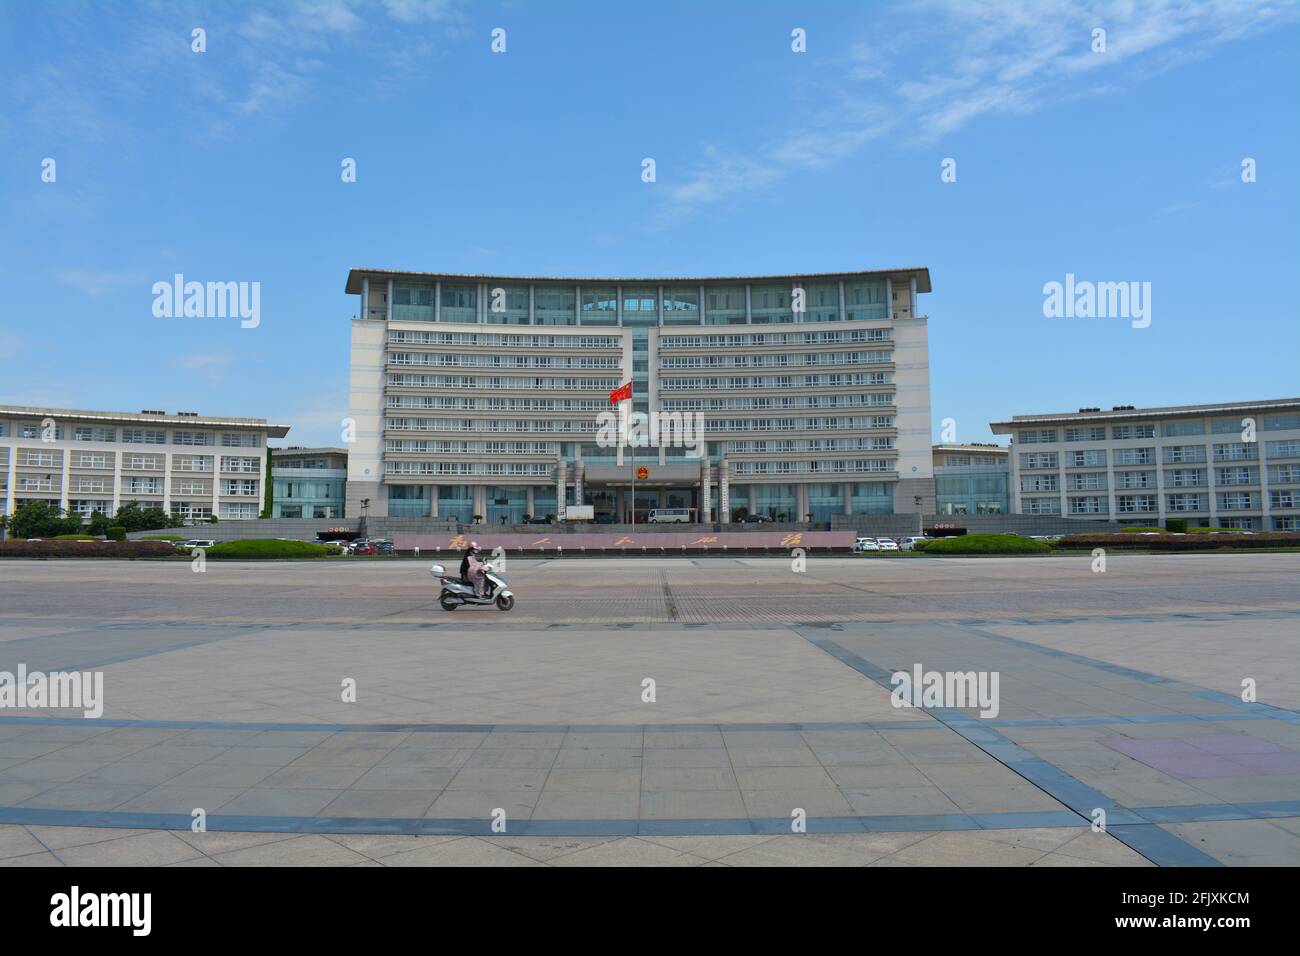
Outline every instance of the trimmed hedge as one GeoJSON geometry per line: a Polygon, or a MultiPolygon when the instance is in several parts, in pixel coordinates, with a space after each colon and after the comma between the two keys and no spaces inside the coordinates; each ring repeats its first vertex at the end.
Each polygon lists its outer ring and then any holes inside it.
{"type": "Polygon", "coordinates": [[[242,560],[304,558],[318,558],[337,553],[337,549],[328,547],[322,544],[293,540],[261,539],[251,539],[225,542],[206,549],[206,557],[214,559],[235,559],[242,560]]]}
{"type": "Polygon", "coordinates": [[[73,557],[136,558],[171,557],[176,554],[174,546],[165,542],[122,541],[90,541],[49,539],[40,541],[0,541],[0,557],[52,558],[73,557]]]}
{"type": "Polygon", "coordinates": [[[1057,542],[1057,547],[1065,549],[1092,549],[1098,547],[1110,549],[1131,549],[1161,551],[1200,551],[1221,549],[1294,548],[1300,547],[1300,532],[1268,532],[1251,534],[1229,534],[1145,535],[1129,533],[1097,533],[1068,535],[1057,542]]]}
{"type": "Polygon", "coordinates": [[[927,555],[1040,554],[1050,554],[1053,549],[1047,542],[1011,535],[989,534],[967,534],[958,536],[939,538],[925,543],[923,553],[927,555]]]}

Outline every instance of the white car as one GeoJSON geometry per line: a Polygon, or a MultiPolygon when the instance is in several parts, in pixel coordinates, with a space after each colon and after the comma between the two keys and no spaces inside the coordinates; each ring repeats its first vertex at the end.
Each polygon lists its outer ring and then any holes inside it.
{"type": "Polygon", "coordinates": [[[177,550],[183,550],[195,548],[202,548],[206,549],[215,546],[215,541],[211,539],[191,539],[176,543],[177,550]]]}
{"type": "Polygon", "coordinates": [[[854,553],[871,552],[878,552],[880,549],[879,545],[875,538],[858,536],[855,540],[852,550],[854,553]]]}
{"type": "Polygon", "coordinates": [[[900,549],[898,544],[893,538],[883,537],[876,540],[880,551],[899,551],[900,549]]]}
{"type": "Polygon", "coordinates": [[[932,539],[926,536],[910,536],[903,539],[899,545],[900,550],[912,550],[917,543],[926,542],[932,539]]]}

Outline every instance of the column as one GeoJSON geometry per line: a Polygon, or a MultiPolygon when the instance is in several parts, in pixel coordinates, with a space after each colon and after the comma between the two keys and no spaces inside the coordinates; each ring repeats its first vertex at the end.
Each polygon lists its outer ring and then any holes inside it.
{"type": "Polygon", "coordinates": [[[557,461],[556,468],[556,514],[557,518],[563,516],[565,508],[566,462],[561,458],[557,461]]]}
{"type": "Polygon", "coordinates": [[[392,309],[394,294],[394,280],[390,278],[387,282],[387,290],[385,308],[385,317],[386,321],[392,321],[392,309]]]}
{"type": "Polygon", "coordinates": [[[580,457],[580,445],[579,447],[579,457],[575,460],[574,469],[574,479],[573,477],[575,505],[582,505],[584,502],[585,464],[580,457]]]}
{"type": "Polygon", "coordinates": [[[894,314],[892,300],[892,280],[888,275],[885,279],[885,295],[887,311],[887,318],[892,321],[894,318],[894,314]]]}
{"type": "MultiPolygon", "coordinates": [[[[1260,441],[1257,436],[1258,484],[1260,497],[1260,530],[1267,531],[1281,529],[1274,527],[1274,520],[1271,513],[1271,502],[1270,495],[1271,487],[1268,472],[1267,447],[1267,441],[1260,441]]],[[[11,472],[10,487],[12,488],[13,478],[11,472]]]]}
{"type": "Polygon", "coordinates": [[[808,485],[799,481],[795,486],[796,492],[796,503],[794,520],[799,521],[805,521],[809,508],[808,485]]]}
{"type": "Polygon", "coordinates": [[[699,521],[706,523],[711,523],[712,519],[710,490],[711,486],[711,470],[706,441],[701,462],[701,490],[699,514],[699,521]]]}
{"type": "Polygon", "coordinates": [[[65,447],[62,451],[60,488],[60,509],[67,511],[69,499],[68,490],[70,479],[70,462],[71,450],[65,447]]]}
{"type": "Polygon", "coordinates": [[[534,285],[530,283],[528,287],[528,324],[531,326],[535,324],[535,304],[534,285]]]}
{"type": "Polygon", "coordinates": [[[853,482],[847,481],[842,483],[841,487],[842,491],[842,513],[845,515],[853,515],[853,482]]]}
{"type": "Polygon", "coordinates": [[[725,457],[720,460],[718,471],[719,495],[719,519],[724,525],[731,522],[731,513],[729,493],[729,463],[725,457]]]}
{"type": "Polygon", "coordinates": [[[213,454],[210,456],[212,464],[211,468],[212,478],[212,514],[220,519],[220,457],[214,447],[213,454]]]}
{"type": "Polygon", "coordinates": [[[838,281],[838,318],[842,321],[846,319],[845,296],[845,289],[844,282],[842,279],[838,281]]]}
{"type": "Polygon", "coordinates": [[[7,467],[6,515],[13,515],[15,508],[16,463],[18,448],[16,444],[10,446],[7,467]]]}
{"type": "Polygon", "coordinates": [[[364,320],[369,318],[369,278],[363,278],[361,301],[361,318],[364,320]]]}
{"type": "Polygon", "coordinates": [[[440,322],[441,281],[439,280],[435,282],[434,311],[434,319],[435,323],[440,322]]]}
{"type": "Polygon", "coordinates": [[[534,486],[530,485],[526,487],[526,512],[531,516],[535,516],[535,497],[534,486]]]}
{"type": "Polygon", "coordinates": [[[916,316],[917,281],[914,274],[909,279],[909,289],[910,293],[909,304],[909,312],[912,318],[916,316]]]}
{"type": "Polygon", "coordinates": [[[749,283],[746,283],[744,300],[745,304],[745,324],[752,324],[751,297],[751,287],[749,283]]]}
{"type": "Polygon", "coordinates": [[[439,517],[439,503],[440,485],[429,485],[430,501],[430,517],[439,517]]]}
{"type": "MultiPolygon", "coordinates": [[[[163,511],[170,515],[173,482],[172,469],[172,463],[173,453],[169,451],[164,453],[163,511]]],[[[261,473],[262,481],[265,481],[265,461],[261,461],[261,473]]]]}

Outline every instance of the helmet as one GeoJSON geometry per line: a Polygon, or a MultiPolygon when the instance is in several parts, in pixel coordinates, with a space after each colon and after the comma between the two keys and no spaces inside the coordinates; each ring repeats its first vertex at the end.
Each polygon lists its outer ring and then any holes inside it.
{"type": "Polygon", "coordinates": [[[469,544],[469,552],[477,552],[481,550],[479,544],[475,541],[471,541],[469,544]]]}

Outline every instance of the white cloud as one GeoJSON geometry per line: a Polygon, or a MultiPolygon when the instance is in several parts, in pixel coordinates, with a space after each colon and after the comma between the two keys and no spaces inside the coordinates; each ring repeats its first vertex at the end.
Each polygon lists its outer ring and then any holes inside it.
{"type": "Polygon", "coordinates": [[[93,297],[101,297],[119,288],[147,281],[143,275],[119,272],[74,269],[57,271],[54,275],[55,279],[61,283],[77,289],[93,297]]]}
{"type": "Polygon", "coordinates": [[[680,222],[707,206],[766,190],[790,176],[826,167],[885,137],[913,144],[930,144],[981,119],[1000,114],[1025,114],[1084,97],[1101,97],[1129,89],[1151,76],[1204,56],[1217,47],[1300,18],[1300,7],[1261,0],[1214,0],[1190,5],[1182,0],[1095,0],[1081,4],[1073,0],[918,0],[879,15],[873,38],[854,43],[836,65],[837,77],[818,88],[819,120],[774,148],[738,152],[704,145],[701,160],[680,183],[664,183],[666,201],[657,218],[660,226],[680,222]],[[1106,52],[1092,52],[1092,30],[1106,29],[1106,52]]]}

